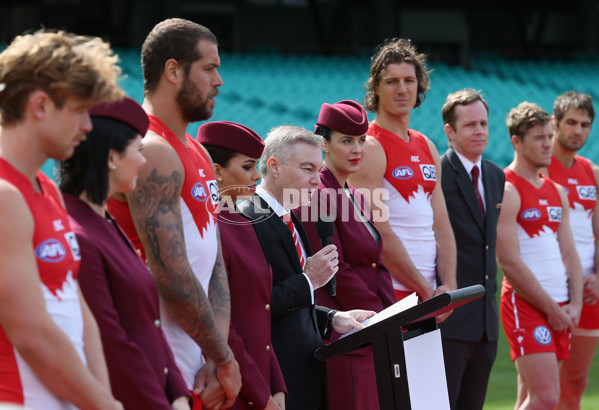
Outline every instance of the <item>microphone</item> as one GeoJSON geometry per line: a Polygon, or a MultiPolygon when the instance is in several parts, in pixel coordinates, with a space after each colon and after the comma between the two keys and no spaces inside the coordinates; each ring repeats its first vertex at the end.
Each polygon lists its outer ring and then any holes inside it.
{"type": "MultiPolygon", "coordinates": [[[[318,220],[317,220],[315,225],[317,233],[321,241],[322,248],[332,243],[332,237],[334,234],[334,224],[330,217],[325,217],[319,216],[318,220]]],[[[327,284],[327,291],[330,296],[336,296],[336,277],[334,274],[327,284]]]]}

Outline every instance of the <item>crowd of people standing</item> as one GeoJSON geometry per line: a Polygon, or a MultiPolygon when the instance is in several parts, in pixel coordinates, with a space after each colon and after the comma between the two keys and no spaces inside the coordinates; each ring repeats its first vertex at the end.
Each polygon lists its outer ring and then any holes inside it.
{"type": "Polygon", "coordinates": [[[372,349],[366,348],[337,356],[323,364],[314,358],[314,351],[353,329],[363,329],[363,321],[415,292],[421,302],[445,292],[472,285],[483,285],[484,297],[439,317],[450,408],[482,409],[496,352],[500,321],[504,328],[518,375],[517,409],[579,408],[599,339],[599,311],[597,190],[599,167],[576,153],[586,144],[594,118],[593,102],[588,95],[570,91],[556,98],[553,116],[531,102],[523,102],[507,113],[506,124],[515,160],[503,170],[482,157],[489,141],[488,122],[489,106],[481,93],[468,87],[448,95],[441,114],[449,149],[441,156],[430,138],[409,127],[411,112],[422,103],[431,84],[425,56],[407,39],[388,39],[373,54],[364,105],[354,101],[324,102],[314,119],[315,131],[278,124],[263,138],[245,125],[227,121],[210,121],[222,82],[217,38],[207,27],[176,17],[159,22],[148,35],[141,50],[145,97],[141,106],[118,86],[117,56],[102,39],[46,30],[19,36],[0,54],[0,401],[33,409],[163,409],[374,410],[379,408],[372,349]],[[317,217],[334,215],[331,244],[321,242],[317,217]],[[39,170],[49,157],[60,162],[58,186],[39,170]],[[498,261],[504,275],[499,309],[496,302],[498,261]],[[205,121],[194,138],[186,132],[189,123],[205,121]],[[377,115],[370,123],[366,109],[377,115]]]}

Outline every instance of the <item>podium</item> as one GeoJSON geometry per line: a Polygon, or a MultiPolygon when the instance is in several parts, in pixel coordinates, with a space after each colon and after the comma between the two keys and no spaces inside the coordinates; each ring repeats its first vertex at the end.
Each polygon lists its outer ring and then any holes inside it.
{"type": "Polygon", "coordinates": [[[440,375],[437,368],[437,377],[442,377],[442,386],[435,386],[435,379],[431,373],[431,378],[426,380],[427,386],[414,386],[423,382],[418,372],[426,371],[426,367],[415,363],[419,359],[431,361],[442,361],[436,365],[444,367],[440,342],[440,331],[435,317],[485,295],[485,289],[481,284],[468,287],[443,293],[347,336],[316,350],[315,355],[316,359],[322,361],[335,356],[372,345],[380,409],[384,410],[428,408],[422,405],[424,399],[418,393],[418,388],[426,387],[425,392],[431,399],[439,399],[436,395],[443,394],[447,397],[445,374],[440,375]],[[426,358],[415,352],[419,346],[433,346],[426,358]],[[411,391],[415,397],[410,397],[411,391]],[[410,385],[411,374],[413,379],[410,385]]]}

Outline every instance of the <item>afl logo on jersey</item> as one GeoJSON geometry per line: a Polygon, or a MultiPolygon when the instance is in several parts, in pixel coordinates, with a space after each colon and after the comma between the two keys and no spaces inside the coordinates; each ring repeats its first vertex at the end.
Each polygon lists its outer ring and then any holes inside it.
{"type": "Polygon", "coordinates": [[[411,178],[414,174],[413,170],[409,167],[405,166],[402,166],[395,169],[392,174],[396,179],[400,179],[403,180],[411,178]]]}
{"type": "Polygon", "coordinates": [[[540,326],[536,327],[533,333],[534,338],[536,342],[542,345],[546,346],[550,344],[552,340],[552,336],[550,330],[545,326],[540,326]]]}
{"type": "Polygon", "coordinates": [[[66,255],[66,251],[64,247],[61,242],[56,239],[52,238],[45,241],[38,245],[36,249],[36,254],[38,258],[46,262],[54,263],[62,261],[66,255]]]}
{"type": "Polygon", "coordinates": [[[191,194],[193,198],[198,201],[203,202],[207,200],[208,196],[206,191],[202,183],[198,182],[193,186],[191,194]]]}
{"type": "Polygon", "coordinates": [[[527,209],[521,213],[521,218],[527,221],[534,221],[538,220],[541,216],[541,211],[535,208],[530,208],[528,209],[527,209]]]}

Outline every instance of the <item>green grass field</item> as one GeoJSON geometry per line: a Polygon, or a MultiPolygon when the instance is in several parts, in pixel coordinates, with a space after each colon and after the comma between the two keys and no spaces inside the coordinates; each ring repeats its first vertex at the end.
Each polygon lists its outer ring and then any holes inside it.
{"type": "MultiPolygon", "coordinates": [[[[510,348],[500,324],[500,331],[497,357],[491,373],[484,410],[509,410],[513,409],[516,399],[517,374],[513,363],[510,357],[510,348]]],[[[581,409],[585,410],[595,410],[599,409],[599,360],[597,351],[589,374],[589,383],[583,397],[581,409]]],[[[502,283],[499,280],[500,272],[498,272],[498,283],[502,283]]],[[[499,290],[496,295],[499,297],[499,290]]]]}

